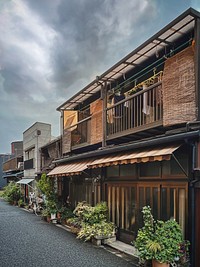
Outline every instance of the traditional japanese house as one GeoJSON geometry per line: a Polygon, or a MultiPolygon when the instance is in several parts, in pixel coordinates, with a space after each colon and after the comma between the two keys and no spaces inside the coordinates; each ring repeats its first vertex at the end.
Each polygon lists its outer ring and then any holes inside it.
{"type": "Polygon", "coordinates": [[[200,221],[198,212],[200,200],[200,182],[199,178],[200,156],[199,143],[200,123],[200,13],[190,8],[153,36],[109,69],[56,109],[61,113],[62,123],[62,157],[55,161],[56,166],[48,175],[67,181],[71,206],[74,207],[78,201],[85,200],[92,204],[104,200],[108,203],[110,219],[118,226],[118,238],[123,241],[129,243],[135,238],[138,228],[141,223],[141,210],[144,205],[150,205],[155,218],[164,220],[174,217],[180,224],[184,234],[191,242],[191,250],[192,266],[195,266],[194,262],[200,262],[199,256],[200,244],[200,221]]]}

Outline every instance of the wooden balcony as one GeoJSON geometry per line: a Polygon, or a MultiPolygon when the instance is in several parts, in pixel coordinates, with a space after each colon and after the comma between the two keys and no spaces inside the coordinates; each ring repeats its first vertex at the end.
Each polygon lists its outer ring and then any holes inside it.
{"type": "Polygon", "coordinates": [[[10,159],[7,161],[3,163],[3,172],[11,171],[20,170],[22,165],[21,164],[23,161],[23,157],[21,156],[19,157],[17,157],[10,159]]]}
{"type": "Polygon", "coordinates": [[[154,127],[162,125],[163,112],[162,93],[162,81],[150,86],[146,89],[144,89],[128,97],[121,101],[106,109],[107,126],[106,132],[107,140],[129,134],[145,130],[154,127]]]}
{"type": "Polygon", "coordinates": [[[70,130],[71,128],[71,146],[73,147],[85,145],[89,143],[90,139],[90,121],[91,117],[88,117],[69,128],[70,130]]]}

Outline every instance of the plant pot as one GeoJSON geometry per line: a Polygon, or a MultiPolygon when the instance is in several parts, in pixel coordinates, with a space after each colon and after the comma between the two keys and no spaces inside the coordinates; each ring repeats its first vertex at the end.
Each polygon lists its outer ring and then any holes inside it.
{"type": "Polygon", "coordinates": [[[168,263],[161,263],[155,260],[152,260],[152,267],[168,267],[171,265],[168,263]]]}
{"type": "Polygon", "coordinates": [[[51,220],[57,219],[56,218],[56,213],[51,213],[51,220]]]}
{"type": "Polygon", "coordinates": [[[56,213],[51,213],[51,222],[53,223],[57,223],[56,213]]]}
{"type": "Polygon", "coordinates": [[[60,220],[61,220],[61,213],[59,212],[57,212],[57,219],[60,220]]]}

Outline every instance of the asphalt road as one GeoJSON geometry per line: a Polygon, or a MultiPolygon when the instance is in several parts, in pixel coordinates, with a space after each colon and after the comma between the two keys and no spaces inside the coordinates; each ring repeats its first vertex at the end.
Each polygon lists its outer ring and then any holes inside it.
{"type": "Polygon", "coordinates": [[[75,235],[53,224],[50,224],[42,220],[40,216],[35,215],[17,207],[10,205],[0,198],[0,267],[30,267],[34,266],[44,267],[48,266],[69,267],[132,267],[135,265],[125,258],[121,258],[110,252],[104,246],[98,247],[89,242],[86,243],[81,240],[76,239],[75,235]]]}

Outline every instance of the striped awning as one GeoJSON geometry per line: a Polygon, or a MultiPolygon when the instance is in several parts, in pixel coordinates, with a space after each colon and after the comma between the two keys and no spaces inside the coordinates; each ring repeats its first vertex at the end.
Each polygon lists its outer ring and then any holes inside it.
{"type": "Polygon", "coordinates": [[[78,175],[82,173],[82,171],[83,171],[88,168],[88,165],[91,164],[92,161],[90,160],[86,160],[88,161],[84,161],[78,162],[62,165],[56,167],[46,175],[51,176],[67,176],[78,175]]]}
{"type": "Polygon", "coordinates": [[[143,163],[147,162],[156,161],[170,160],[173,152],[181,146],[179,145],[174,145],[172,146],[163,147],[159,147],[148,149],[138,150],[126,152],[127,153],[114,154],[96,159],[88,165],[88,168],[97,168],[116,165],[126,164],[143,163]]]}

